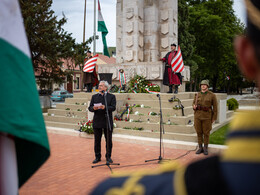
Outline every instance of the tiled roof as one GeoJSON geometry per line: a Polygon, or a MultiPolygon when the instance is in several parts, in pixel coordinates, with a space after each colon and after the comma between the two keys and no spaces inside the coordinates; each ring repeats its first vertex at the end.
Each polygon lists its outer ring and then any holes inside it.
{"type": "Polygon", "coordinates": [[[99,58],[103,61],[106,63],[104,64],[115,64],[116,62],[116,58],[112,57],[109,58],[109,57],[102,54],[99,54],[99,58]]]}
{"type": "MultiPolygon", "coordinates": [[[[99,54],[99,59],[98,57],[97,65],[104,64],[114,64],[116,63],[116,59],[117,58],[111,57],[110,58],[102,54],[99,54]]],[[[80,70],[79,66],[75,67],[74,66],[74,64],[71,59],[62,59],[61,61],[63,62],[62,69],[63,70],[73,70],[73,66],[74,68],[74,70],[80,70]]],[[[40,74],[40,70],[35,72],[35,76],[39,76],[40,74]]]]}

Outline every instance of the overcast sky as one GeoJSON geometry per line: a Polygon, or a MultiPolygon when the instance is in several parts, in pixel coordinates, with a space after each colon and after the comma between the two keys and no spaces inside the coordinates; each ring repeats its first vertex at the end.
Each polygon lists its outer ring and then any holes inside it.
{"type": "MultiPolygon", "coordinates": [[[[84,9],[84,4],[85,0],[53,0],[52,8],[55,12],[59,19],[62,17],[63,12],[68,20],[66,24],[64,25],[64,29],[70,33],[72,33],[73,38],[79,43],[83,41],[83,31],[84,9]]],[[[109,32],[107,36],[106,35],[108,47],[116,47],[116,0],[100,0],[102,14],[108,30],[109,32]]],[[[87,4],[86,27],[86,39],[93,35],[94,23],[93,25],[94,15],[93,11],[94,9],[94,0],[87,0],[87,4]]],[[[245,22],[245,12],[244,7],[243,0],[234,0],[234,8],[236,15],[240,18],[242,22],[245,22]]],[[[97,32],[100,38],[97,40],[96,47],[96,52],[103,52],[103,46],[102,42],[101,33],[97,32]]],[[[93,49],[93,44],[90,45],[92,51],[92,47],[93,49]]],[[[96,19],[97,21],[97,16],[96,19]]]]}

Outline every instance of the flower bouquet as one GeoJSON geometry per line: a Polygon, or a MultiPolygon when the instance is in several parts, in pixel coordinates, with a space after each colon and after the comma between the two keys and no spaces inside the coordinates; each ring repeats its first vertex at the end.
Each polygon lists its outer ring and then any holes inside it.
{"type": "Polygon", "coordinates": [[[81,122],[77,124],[81,126],[80,127],[79,131],[82,132],[86,132],[88,134],[94,134],[93,125],[93,121],[88,120],[90,121],[86,122],[81,122]]]}

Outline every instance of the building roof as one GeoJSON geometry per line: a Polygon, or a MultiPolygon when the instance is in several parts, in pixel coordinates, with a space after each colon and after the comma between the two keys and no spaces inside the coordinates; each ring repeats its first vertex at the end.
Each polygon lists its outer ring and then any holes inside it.
{"type": "MultiPolygon", "coordinates": [[[[99,54],[98,60],[97,61],[97,65],[108,64],[115,64],[116,62],[116,58],[112,57],[110,57],[110,58],[102,54],[99,54]]],[[[79,72],[80,68],[79,66],[75,67],[74,66],[74,62],[70,59],[62,59],[63,64],[61,68],[63,71],[68,70],[73,70],[74,67],[74,70],[78,70],[79,72]]],[[[40,70],[36,71],[35,72],[35,76],[39,76],[41,72],[40,70]]],[[[41,67],[40,65],[39,67],[41,67]]]]}
{"type": "Polygon", "coordinates": [[[99,58],[98,59],[97,64],[115,64],[116,62],[116,58],[112,57],[109,58],[109,57],[102,54],[99,54],[99,58]]]}

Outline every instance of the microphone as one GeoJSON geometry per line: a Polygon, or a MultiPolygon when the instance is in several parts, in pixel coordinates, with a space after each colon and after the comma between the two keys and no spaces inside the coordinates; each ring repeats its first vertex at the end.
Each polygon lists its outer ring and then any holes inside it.
{"type": "Polygon", "coordinates": [[[160,94],[158,94],[155,96],[160,97],[160,94]]]}

